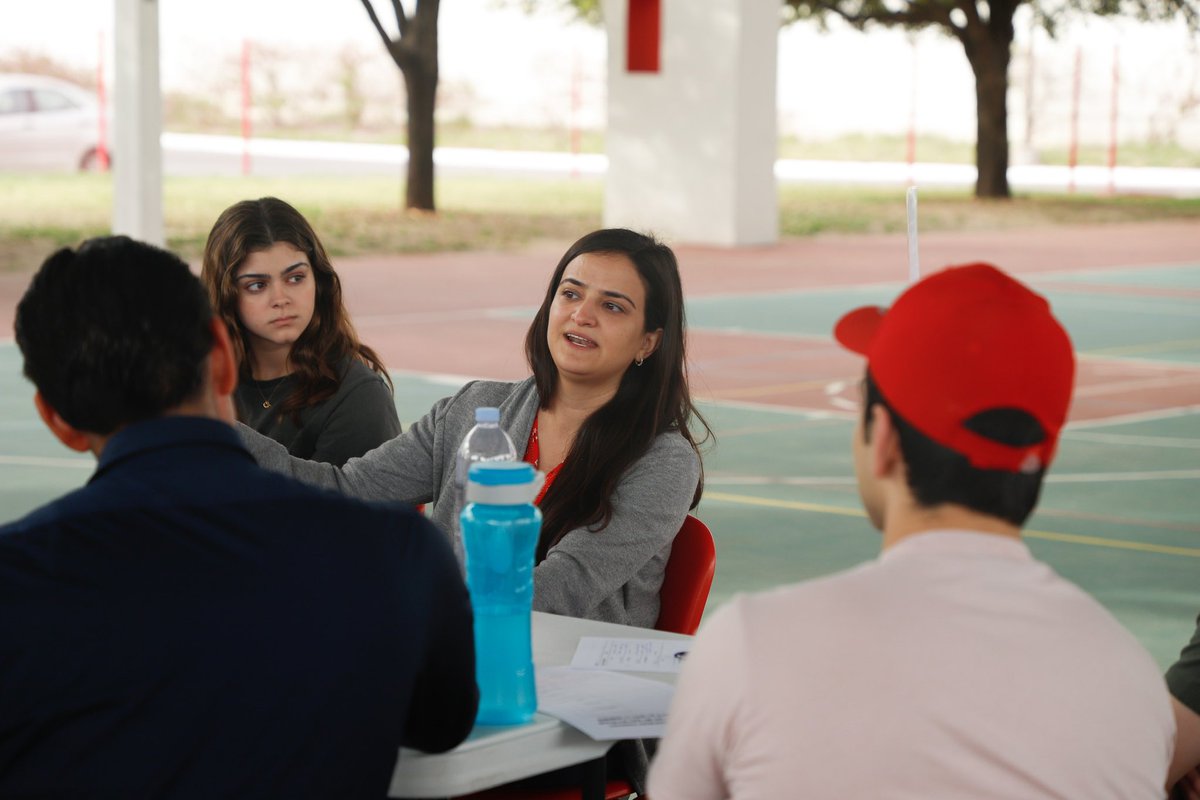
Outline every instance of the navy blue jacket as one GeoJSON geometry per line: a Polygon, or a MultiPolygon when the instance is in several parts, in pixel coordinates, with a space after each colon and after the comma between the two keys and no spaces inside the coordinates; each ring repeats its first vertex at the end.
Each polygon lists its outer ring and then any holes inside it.
{"type": "Polygon", "coordinates": [[[400,745],[438,752],[455,746],[471,729],[477,703],[470,606],[456,561],[434,526],[406,507],[358,502],[259,469],[230,426],[208,418],[168,417],[131,425],[111,438],[88,485],[0,529],[0,796],[119,798],[384,797],[400,745]]]}

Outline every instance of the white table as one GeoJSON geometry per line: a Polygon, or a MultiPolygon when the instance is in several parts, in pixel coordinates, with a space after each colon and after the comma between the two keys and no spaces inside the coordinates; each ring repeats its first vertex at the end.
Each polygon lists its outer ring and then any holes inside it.
{"type": "MultiPolygon", "coordinates": [[[[614,742],[598,742],[555,718],[538,713],[532,721],[523,725],[499,727],[477,726],[463,743],[445,754],[428,754],[406,749],[401,749],[388,796],[411,798],[443,798],[466,794],[557,769],[603,758],[614,742]]],[[[690,639],[685,635],[535,612],[532,616],[533,655],[536,667],[569,665],[581,636],[690,639]]],[[[673,684],[677,676],[673,673],[629,673],[673,684]]]]}

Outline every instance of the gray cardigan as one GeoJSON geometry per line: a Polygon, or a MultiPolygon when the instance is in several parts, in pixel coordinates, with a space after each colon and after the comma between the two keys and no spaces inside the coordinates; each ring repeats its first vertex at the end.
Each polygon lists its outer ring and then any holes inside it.
{"type": "MultiPolygon", "coordinates": [[[[613,497],[613,514],[609,525],[600,531],[579,528],[569,531],[534,570],[534,610],[652,628],[659,614],[659,591],[671,544],[689,509],[700,474],[700,460],[688,441],[677,433],[663,433],[656,438],[647,452],[622,475],[613,497]]],[[[455,453],[473,423],[477,406],[498,406],[502,425],[523,453],[540,403],[532,377],[518,383],[471,381],[453,396],[438,401],[429,413],[400,435],[340,467],[293,458],[278,443],[239,425],[243,440],[263,467],[365,499],[433,503],[432,518],[443,531],[449,531],[454,502],[455,453]]]]}

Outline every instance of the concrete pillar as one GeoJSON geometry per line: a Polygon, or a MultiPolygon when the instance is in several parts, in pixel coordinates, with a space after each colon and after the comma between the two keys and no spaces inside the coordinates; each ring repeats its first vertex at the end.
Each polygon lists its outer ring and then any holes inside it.
{"type": "Polygon", "coordinates": [[[115,58],[114,65],[112,158],[114,181],[112,229],[114,233],[127,235],[160,246],[165,243],[163,219],[161,130],[162,122],[159,68],[158,0],[115,0],[115,58]]]}
{"type": "Polygon", "coordinates": [[[606,144],[609,162],[605,195],[604,224],[652,231],[674,242],[733,246],[773,243],[778,239],[778,216],[774,165],[776,157],[776,65],[780,4],[771,0],[657,0],[661,38],[657,72],[630,72],[627,67],[630,6],[642,0],[604,0],[603,8],[608,32],[608,114],[606,144]]]}

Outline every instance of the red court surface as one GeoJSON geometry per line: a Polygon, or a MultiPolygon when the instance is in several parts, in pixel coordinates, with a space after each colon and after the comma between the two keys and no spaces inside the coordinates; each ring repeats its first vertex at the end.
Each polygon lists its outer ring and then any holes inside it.
{"type": "MultiPolygon", "coordinates": [[[[397,371],[511,379],[527,374],[522,343],[531,310],[541,302],[547,280],[567,243],[544,243],[513,254],[468,252],[338,259],[347,303],[362,338],[377,350],[389,367],[397,371]]],[[[1052,274],[1200,262],[1200,222],[1163,222],[1120,225],[925,234],[920,240],[920,256],[925,272],[950,264],[984,259],[1020,276],[1039,276],[1040,288],[1077,289],[1079,284],[1055,282],[1052,274]]],[[[862,362],[837,348],[827,337],[779,336],[696,329],[690,333],[689,350],[695,394],[698,398],[846,414],[862,362]]],[[[906,275],[906,238],[900,234],[867,236],[838,235],[788,240],[774,246],[735,249],[676,246],[687,296],[691,298],[892,284],[906,275]]],[[[1080,362],[1073,421],[1086,422],[1200,404],[1200,367],[1085,357],[1080,362]]],[[[0,327],[10,333],[15,304],[28,281],[28,273],[0,274],[0,327]]],[[[1102,275],[1087,290],[1191,300],[1200,295],[1195,289],[1105,285],[1102,275]]]]}
{"type": "MultiPolygon", "coordinates": [[[[558,247],[546,245],[516,254],[468,253],[346,259],[339,262],[349,304],[362,337],[378,350],[390,368],[411,372],[514,379],[527,373],[522,348],[530,313],[542,299],[548,278],[567,242],[558,247]]],[[[836,347],[828,337],[778,336],[693,329],[688,337],[694,392],[698,398],[846,414],[861,370],[860,360],[836,347]]],[[[1040,289],[1058,273],[1200,262],[1200,224],[1174,222],[975,233],[938,233],[922,236],[920,256],[926,271],[954,263],[984,259],[1020,276],[1041,276],[1040,289]]],[[[755,248],[677,247],[687,297],[694,298],[893,283],[905,275],[906,243],[903,235],[824,236],[755,248]]],[[[1200,367],[1082,356],[1072,420],[1081,423],[1200,404],[1200,367]]],[[[1197,290],[1105,285],[1100,276],[1087,289],[1176,299],[1198,297],[1197,290]]],[[[1065,291],[1081,287],[1065,281],[1051,284],[1065,291]]]]}

